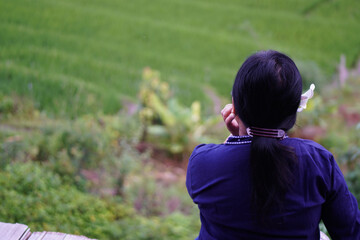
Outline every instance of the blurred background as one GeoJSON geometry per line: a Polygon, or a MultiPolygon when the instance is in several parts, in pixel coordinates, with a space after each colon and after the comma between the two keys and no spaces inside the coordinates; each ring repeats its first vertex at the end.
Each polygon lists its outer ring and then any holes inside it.
{"type": "Polygon", "coordinates": [[[314,82],[316,86],[315,93],[306,110],[299,114],[297,124],[290,135],[315,140],[333,152],[354,195],[360,200],[360,0],[240,0],[152,0],[85,0],[0,0],[0,222],[27,224],[33,231],[58,231],[102,239],[192,239],[196,237],[200,227],[198,211],[188,196],[185,186],[187,160],[195,145],[206,142],[221,143],[228,134],[219,115],[221,108],[231,100],[230,92],[236,72],[246,57],[259,50],[274,49],[285,53],[294,59],[303,77],[305,90],[314,82]]]}

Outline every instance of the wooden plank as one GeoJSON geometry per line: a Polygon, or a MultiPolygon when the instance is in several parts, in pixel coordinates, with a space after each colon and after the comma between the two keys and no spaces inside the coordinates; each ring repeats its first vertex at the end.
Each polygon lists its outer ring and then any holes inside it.
{"type": "Polygon", "coordinates": [[[97,240],[95,239],[90,239],[84,236],[78,236],[69,234],[68,233],[64,239],[65,240],[97,240]]]}
{"type": "Polygon", "coordinates": [[[29,227],[23,224],[18,224],[4,223],[0,222],[0,240],[96,240],[94,239],[90,239],[84,236],[78,236],[74,235],[55,232],[37,232],[31,233],[29,227]]]}
{"type": "Polygon", "coordinates": [[[34,234],[33,232],[28,240],[42,240],[46,233],[47,232],[34,232],[34,234]]]}
{"type": "Polygon", "coordinates": [[[44,240],[64,240],[64,239],[66,236],[67,235],[63,233],[53,232],[46,232],[45,236],[41,239],[44,240]]]}
{"type": "Polygon", "coordinates": [[[23,234],[19,240],[28,240],[28,239],[30,236],[31,235],[30,228],[28,228],[23,234]]]}
{"type": "Polygon", "coordinates": [[[57,239],[66,240],[97,240],[95,239],[90,239],[84,236],[79,236],[68,234],[59,233],[55,232],[34,232],[30,237],[28,240],[59,240],[57,239]]]}
{"type": "Polygon", "coordinates": [[[20,239],[25,235],[29,233],[29,227],[23,224],[17,224],[19,223],[14,224],[8,223],[4,223],[0,222],[0,233],[1,239],[12,240],[18,240],[20,239]]]}

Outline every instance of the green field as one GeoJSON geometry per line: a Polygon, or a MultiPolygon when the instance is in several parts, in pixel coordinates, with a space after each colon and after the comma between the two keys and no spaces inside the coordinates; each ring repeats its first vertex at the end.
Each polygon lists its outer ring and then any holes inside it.
{"type": "Polygon", "coordinates": [[[360,58],[360,0],[157,0],[0,0],[0,187],[0,222],[17,222],[29,225],[32,231],[54,231],[83,235],[91,238],[139,240],[165,239],[172,240],[195,239],[200,227],[198,210],[189,197],[185,186],[186,162],[193,147],[204,142],[222,142],[228,132],[219,123],[221,116],[209,114],[213,107],[206,93],[209,88],[221,97],[217,103],[230,99],[229,93],[237,70],[247,56],[260,49],[274,49],[285,52],[293,58],[299,67],[305,80],[305,89],[311,81],[317,83],[317,92],[305,111],[300,114],[296,126],[291,133],[294,137],[313,139],[331,151],[342,168],[350,189],[360,204],[360,104],[360,76],[349,78],[344,86],[326,88],[326,94],[319,94],[324,83],[333,81],[342,54],[346,55],[347,67],[354,68],[360,58]],[[129,100],[142,105],[134,115],[124,114],[123,108],[129,100]],[[147,71],[148,76],[142,79],[142,72],[147,66],[162,73],[160,82],[156,71],[147,71]],[[169,83],[173,96],[168,90],[163,82],[169,83]],[[203,105],[191,104],[195,100],[200,100],[203,105]]]}
{"type": "Polygon", "coordinates": [[[119,0],[1,0],[0,5],[0,93],[22,95],[32,98],[40,109],[51,115],[66,116],[76,116],[80,114],[97,112],[116,113],[121,107],[121,102],[124,98],[136,100],[142,69],[147,66],[160,71],[164,80],[169,82],[176,95],[186,104],[196,99],[206,102],[206,97],[203,92],[204,86],[211,86],[219,95],[227,97],[236,71],[246,56],[259,49],[275,49],[283,51],[293,57],[304,71],[315,69],[328,78],[334,73],[341,54],[346,56],[348,66],[354,65],[360,55],[360,0],[276,0],[272,1],[236,0],[217,1],[213,0],[135,0],[131,1],[119,0]]]}

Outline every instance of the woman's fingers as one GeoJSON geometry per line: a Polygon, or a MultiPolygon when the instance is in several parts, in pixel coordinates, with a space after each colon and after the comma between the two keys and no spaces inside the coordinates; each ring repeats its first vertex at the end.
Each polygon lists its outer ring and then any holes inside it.
{"type": "Polygon", "coordinates": [[[228,104],[222,109],[221,113],[224,120],[225,122],[225,120],[231,113],[232,111],[233,113],[232,104],[228,104]]]}
{"type": "Polygon", "coordinates": [[[235,118],[235,114],[234,113],[230,113],[224,120],[226,125],[228,125],[226,126],[230,125],[235,118]]]}
{"type": "Polygon", "coordinates": [[[229,104],[225,105],[221,112],[223,113],[223,112],[227,110],[232,109],[232,104],[229,104]]]}
{"type": "Polygon", "coordinates": [[[227,127],[227,128],[233,136],[234,135],[239,135],[239,125],[235,119],[235,115],[233,113],[226,119],[225,123],[227,127]]]}
{"type": "Polygon", "coordinates": [[[226,126],[230,133],[234,135],[238,135],[239,133],[239,125],[235,119],[236,115],[234,113],[232,104],[228,104],[222,109],[221,113],[226,126]]]}

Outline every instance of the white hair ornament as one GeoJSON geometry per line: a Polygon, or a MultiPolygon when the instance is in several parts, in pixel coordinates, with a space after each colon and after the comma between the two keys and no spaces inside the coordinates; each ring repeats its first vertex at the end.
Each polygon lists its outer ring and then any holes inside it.
{"type": "Polygon", "coordinates": [[[298,107],[297,112],[302,112],[305,108],[306,110],[308,100],[312,98],[314,94],[315,85],[313,84],[311,84],[309,90],[308,90],[304,93],[301,95],[301,100],[299,108],[298,107]]]}

